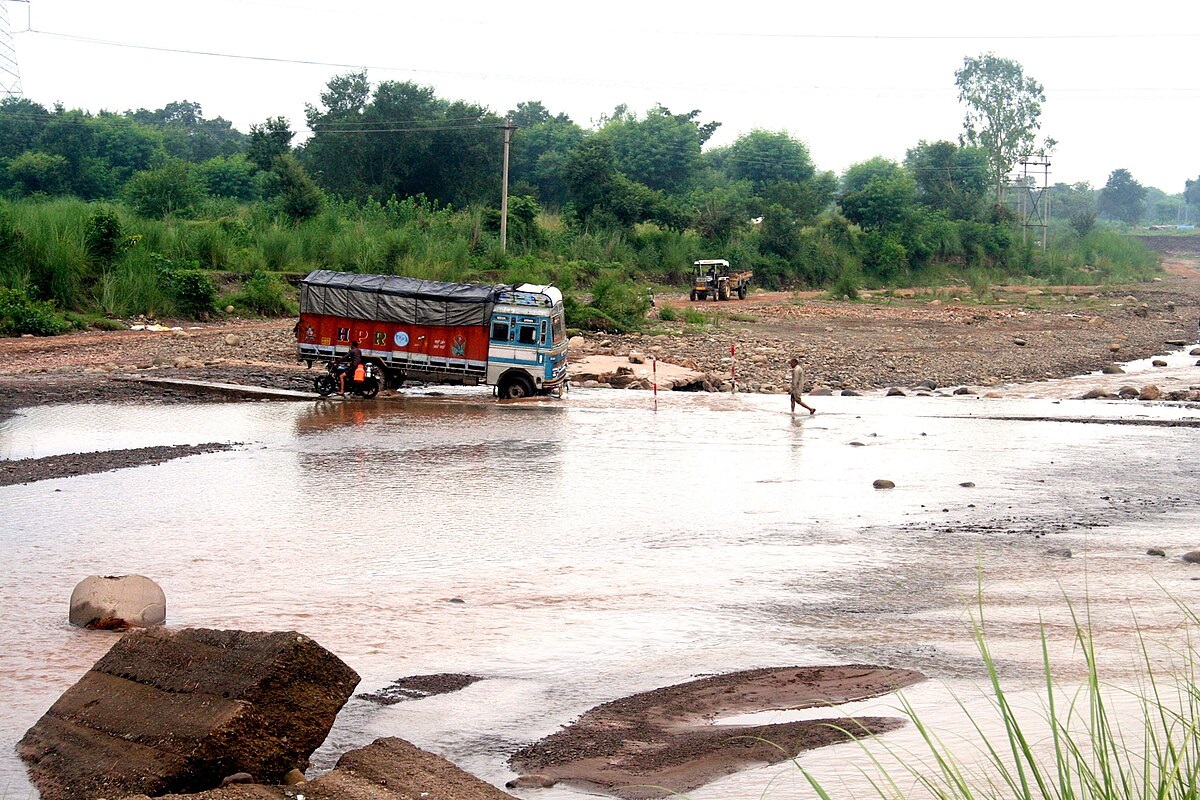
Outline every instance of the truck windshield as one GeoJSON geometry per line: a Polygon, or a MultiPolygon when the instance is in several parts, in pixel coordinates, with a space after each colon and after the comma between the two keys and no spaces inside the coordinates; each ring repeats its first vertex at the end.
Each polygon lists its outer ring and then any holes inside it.
{"type": "Polygon", "coordinates": [[[552,319],[552,344],[559,343],[565,339],[565,334],[563,318],[561,315],[555,315],[552,319]]]}

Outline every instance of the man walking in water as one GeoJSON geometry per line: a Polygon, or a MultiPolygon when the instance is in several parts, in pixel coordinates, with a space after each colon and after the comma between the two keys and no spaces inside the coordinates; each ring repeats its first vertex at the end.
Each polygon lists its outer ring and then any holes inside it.
{"type": "Polygon", "coordinates": [[[788,361],[790,377],[790,395],[791,411],[794,415],[797,404],[808,410],[810,415],[815,414],[815,408],[808,405],[803,401],[802,396],[804,381],[804,372],[797,358],[793,357],[788,361]]]}

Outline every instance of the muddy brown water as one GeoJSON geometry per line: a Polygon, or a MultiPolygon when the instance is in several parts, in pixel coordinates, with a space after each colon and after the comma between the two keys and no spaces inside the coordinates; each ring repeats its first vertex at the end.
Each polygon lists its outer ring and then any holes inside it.
{"type": "MultiPolygon", "coordinates": [[[[170,626],[299,630],[335,652],[364,677],[358,691],[375,690],[402,676],[460,671],[485,678],[458,692],[389,706],[351,699],[315,760],[314,770],[329,768],[339,753],[383,735],[400,735],[501,786],[510,776],[507,755],[601,702],[701,675],[756,667],[834,663],[877,663],[920,670],[934,679],[904,693],[934,724],[965,735],[970,728],[952,709],[951,693],[982,709],[981,672],[968,625],[981,589],[989,639],[1007,677],[1019,691],[1038,683],[1041,624],[1067,681],[1076,680],[1068,600],[1089,609],[1098,641],[1118,680],[1131,680],[1135,623],[1151,637],[1175,635],[1180,617],[1175,601],[1192,604],[1200,590],[1200,568],[1177,557],[1200,546],[1200,512],[1194,496],[1199,430],[1200,411],[1175,405],[1056,400],[1073,393],[1048,381],[1014,397],[815,397],[816,417],[788,415],[785,396],[666,394],[631,392],[576,390],[565,399],[499,404],[481,390],[411,395],[400,401],[199,405],[69,405],[26,409],[0,424],[0,458],[29,458],[81,450],[224,441],[242,446],[153,466],[0,488],[0,600],[11,618],[0,634],[0,797],[34,796],[11,745],[115,641],[115,634],[75,630],[65,623],[70,589],[88,574],[144,573],[163,585],[170,626]],[[897,483],[891,491],[872,488],[877,477],[897,483]]],[[[690,794],[696,798],[805,796],[807,790],[792,766],[733,775],[690,794]]],[[[804,755],[802,762],[862,797],[869,795],[853,751],[839,747],[804,755]]],[[[863,713],[895,713],[895,697],[863,704],[863,713]]],[[[773,712],[747,716],[761,723],[798,717],[773,712]]],[[[899,746],[913,743],[912,727],[889,736],[899,746]]],[[[579,796],[558,786],[536,797],[579,796]]]]}

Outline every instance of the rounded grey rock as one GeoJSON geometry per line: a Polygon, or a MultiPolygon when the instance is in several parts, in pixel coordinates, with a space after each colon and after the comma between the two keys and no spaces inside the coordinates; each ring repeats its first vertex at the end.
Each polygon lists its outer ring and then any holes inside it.
{"type": "Polygon", "coordinates": [[[140,627],[150,627],[164,624],[166,616],[166,601],[164,592],[158,584],[145,576],[135,574],[122,576],[90,576],[78,583],[71,594],[69,610],[69,622],[80,627],[95,627],[102,622],[107,623],[99,627],[121,627],[113,623],[120,620],[125,626],[140,627]]]}

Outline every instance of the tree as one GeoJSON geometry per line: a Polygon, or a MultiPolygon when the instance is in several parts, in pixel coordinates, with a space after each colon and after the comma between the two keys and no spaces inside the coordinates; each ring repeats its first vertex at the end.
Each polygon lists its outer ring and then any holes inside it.
{"type": "Polygon", "coordinates": [[[43,106],[23,98],[9,96],[0,101],[0,160],[13,158],[24,152],[36,149],[36,144],[50,116],[50,112],[43,106]]]}
{"type": "Polygon", "coordinates": [[[26,152],[9,160],[7,167],[8,182],[22,194],[26,195],[40,193],[50,195],[66,194],[69,190],[68,175],[69,164],[64,156],[42,152],[26,152]]]}
{"type": "Polygon", "coordinates": [[[322,208],[323,200],[320,190],[298,161],[290,154],[284,154],[275,159],[266,186],[266,191],[275,196],[280,212],[297,224],[318,214],[322,208]]]}
{"type": "Polygon", "coordinates": [[[171,157],[198,163],[220,155],[233,155],[243,150],[246,136],[233,128],[230,122],[220,117],[209,120],[203,117],[201,104],[184,100],[169,103],[161,109],[154,110],[140,109],[135,112],[126,112],[126,116],[142,124],[158,129],[162,132],[164,148],[171,157]]]}
{"type": "Polygon", "coordinates": [[[850,189],[838,200],[843,214],[865,230],[903,228],[911,220],[916,203],[916,184],[909,173],[894,163],[878,158],[848,168],[844,182],[850,189]]]}
{"type": "Polygon", "coordinates": [[[102,111],[94,121],[97,157],[107,166],[115,185],[122,185],[134,172],[151,168],[164,152],[161,132],[125,117],[102,111]]]}
{"type": "Polygon", "coordinates": [[[665,107],[655,106],[641,120],[620,106],[595,135],[611,143],[618,168],[629,178],[650,188],[672,194],[682,194],[693,185],[701,166],[701,147],[714,128],[696,123],[697,110],[686,114],[673,114],[665,107]]]}
{"type": "Polygon", "coordinates": [[[534,194],[542,204],[559,208],[570,199],[563,177],[570,155],[583,142],[585,132],[565,114],[552,115],[539,101],[521,102],[505,116],[519,128],[512,136],[510,163],[510,195],[534,194]]]}
{"type": "Polygon", "coordinates": [[[125,185],[124,192],[127,200],[136,211],[146,217],[161,218],[187,208],[200,199],[201,193],[193,178],[190,165],[182,160],[172,159],[160,167],[135,173],[125,185]]]}
{"type": "Polygon", "coordinates": [[[247,160],[263,171],[270,170],[276,158],[291,151],[290,143],[294,136],[288,120],[280,116],[267,119],[263,124],[251,124],[245,156],[247,160]]]}
{"type": "Polygon", "coordinates": [[[1123,221],[1135,226],[1145,213],[1146,205],[1145,201],[1147,189],[1134,179],[1129,171],[1123,168],[1114,170],[1110,175],[1105,187],[1101,190],[1098,201],[1098,209],[1100,214],[1109,218],[1123,221]]]}
{"type": "Polygon", "coordinates": [[[951,219],[975,219],[982,217],[982,202],[989,188],[989,176],[986,152],[978,148],[960,146],[948,141],[922,142],[907,151],[904,164],[917,183],[918,200],[927,207],[943,211],[951,219]]]}
{"type": "Polygon", "coordinates": [[[1186,203],[1195,207],[1200,211],[1200,176],[1195,180],[1187,180],[1185,184],[1184,198],[1186,203]]]}
{"type": "Polygon", "coordinates": [[[69,192],[85,199],[93,199],[111,194],[115,189],[112,178],[105,164],[98,156],[97,125],[90,115],[78,110],[66,110],[60,105],[56,109],[39,137],[38,150],[66,158],[66,179],[69,192]]]}
{"type": "Polygon", "coordinates": [[[757,191],[768,185],[783,182],[802,183],[812,179],[816,172],[806,145],[782,131],[774,132],[757,129],[742,136],[728,148],[721,159],[723,172],[735,180],[749,180],[757,191]]]}
{"type": "Polygon", "coordinates": [[[226,197],[246,202],[256,199],[259,193],[259,185],[255,175],[260,170],[243,155],[229,157],[219,156],[197,165],[194,172],[196,179],[209,195],[216,197],[226,197]]]}
{"type": "MultiPolygon", "coordinates": [[[[959,92],[958,99],[967,106],[960,143],[983,149],[987,153],[997,204],[1001,201],[1005,177],[1021,155],[1034,150],[1044,96],[1042,84],[1024,75],[1023,68],[1017,62],[987,53],[976,58],[966,57],[962,68],[954,72],[959,92]]],[[[1054,143],[1049,139],[1044,147],[1052,147],[1054,143]]]]}
{"type": "Polygon", "coordinates": [[[364,71],[334,77],[321,97],[323,108],[306,106],[306,118],[313,135],[304,147],[302,159],[323,189],[360,200],[371,198],[384,203],[392,194],[400,198],[422,194],[442,204],[466,205],[472,202],[498,200],[500,192],[501,150],[498,118],[481,106],[462,102],[449,102],[436,97],[433,88],[409,82],[381,81],[372,94],[364,71]]]}

